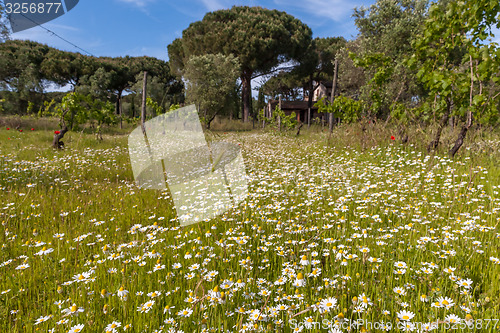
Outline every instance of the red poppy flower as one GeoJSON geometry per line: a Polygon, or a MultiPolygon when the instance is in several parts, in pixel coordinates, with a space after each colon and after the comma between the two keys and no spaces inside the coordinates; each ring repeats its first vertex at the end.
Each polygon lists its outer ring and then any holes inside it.
{"type": "Polygon", "coordinates": [[[23,130],[21,129],[18,131],[23,132],[23,130]]]}
{"type": "Polygon", "coordinates": [[[60,131],[56,130],[55,132],[54,130],[54,134],[60,134],[60,131]]]}
{"type": "Polygon", "coordinates": [[[391,140],[395,140],[395,137],[393,136],[391,136],[391,140]]]}
{"type": "Polygon", "coordinates": [[[31,127],[31,131],[34,131],[36,129],[32,128],[31,127]]]}
{"type": "Polygon", "coordinates": [[[6,130],[10,130],[11,129],[7,127],[6,130]]]}

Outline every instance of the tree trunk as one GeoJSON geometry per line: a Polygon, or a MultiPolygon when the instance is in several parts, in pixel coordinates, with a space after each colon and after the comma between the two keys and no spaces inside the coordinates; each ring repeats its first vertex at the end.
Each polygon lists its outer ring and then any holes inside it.
{"type": "Polygon", "coordinates": [[[303,126],[303,123],[300,123],[297,129],[296,136],[299,136],[300,135],[300,131],[303,126]]]}
{"type": "Polygon", "coordinates": [[[145,134],[145,128],[146,110],[146,106],[147,86],[147,71],[144,71],[143,85],[142,94],[142,98],[141,117],[141,125],[143,133],[145,134]]]}
{"type": "Polygon", "coordinates": [[[66,126],[64,126],[62,130],[61,130],[59,134],[54,134],[53,143],[53,148],[57,149],[61,149],[64,147],[64,143],[61,141],[60,141],[64,136],[67,131],[68,133],[68,127],[66,126]]]}
{"type": "Polygon", "coordinates": [[[132,95],[131,112],[131,117],[134,118],[135,118],[135,99],[134,95],[132,95]]]}
{"type": "Polygon", "coordinates": [[[447,102],[447,107],[445,112],[443,115],[439,124],[435,138],[428,146],[427,150],[430,152],[433,150],[435,150],[438,146],[440,142],[440,138],[443,128],[445,127],[451,112],[451,102],[450,98],[448,98],[446,104],[447,102]]]}
{"type": "Polygon", "coordinates": [[[64,147],[64,143],[60,140],[64,137],[65,133],[69,130],[65,122],[64,118],[69,110],[68,109],[64,110],[60,119],[60,124],[61,122],[62,127],[61,131],[57,134],[54,134],[53,142],[52,144],[54,149],[61,149],[64,147]]]}
{"type": "Polygon", "coordinates": [[[120,129],[124,128],[123,127],[122,122],[122,117],[123,119],[122,114],[123,110],[122,109],[121,97],[118,99],[120,100],[119,105],[119,111],[120,125],[120,129]]]}
{"type": "MultiPolygon", "coordinates": [[[[281,117],[282,116],[278,115],[278,120],[277,118],[278,124],[278,130],[281,131],[281,117]]],[[[281,96],[280,94],[279,99],[279,109],[282,110],[281,107],[282,107],[281,96]]]]}
{"type": "MultiPolygon", "coordinates": [[[[469,61],[470,69],[470,75],[471,79],[470,90],[470,101],[469,108],[466,114],[466,121],[453,147],[449,152],[449,155],[452,159],[456,153],[460,148],[463,144],[463,142],[466,136],[467,132],[472,125],[473,121],[472,109],[473,101],[474,77],[473,66],[472,55],[469,55],[470,63],[469,61]]],[[[480,81],[480,89],[479,94],[482,95],[482,84],[480,81]]]]}
{"type": "Polygon", "coordinates": [[[243,113],[243,122],[248,122],[251,108],[251,72],[244,72],[244,73],[241,78],[242,82],[242,93],[243,113]]]}
{"type": "MultiPolygon", "coordinates": [[[[339,60],[335,59],[334,66],[334,75],[333,79],[332,86],[331,98],[330,103],[333,104],[334,98],[335,98],[338,74],[338,61],[339,60]]],[[[329,119],[329,126],[330,134],[333,130],[333,127],[334,115],[335,114],[331,113],[329,119]]]]}
{"type": "Polygon", "coordinates": [[[449,155],[452,159],[463,144],[464,141],[467,133],[470,127],[472,126],[473,122],[473,118],[472,111],[469,110],[467,113],[467,118],[466,122],[462,128],[456,141],[454,147],[449,151],[449,155]]]}
{"type": "Polygon", "coordinates": [[[309,89],[308,102],[307,121],[308,128],[310,128],[311,122],[311,115],[313,102],[314,92],[314,88],[312,75],[310,75],[309,80],[309,89]]]}

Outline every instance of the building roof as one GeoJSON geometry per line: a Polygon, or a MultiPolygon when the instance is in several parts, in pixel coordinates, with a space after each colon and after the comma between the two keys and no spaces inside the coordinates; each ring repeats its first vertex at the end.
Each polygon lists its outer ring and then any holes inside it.
{"type": "MultiPolygon", "coordinates": [[[[283,111],[288,110],[307,110],[308,108],[308,101],[282,101],[281,104],[281,108],[283,111]]],[[[279,106],[279,101],[277,100],[272,100],[268,102],[271,104],[271,108],[274,109],[278,104],[279,106]]],[[[312,106],[312,109],[317,109],[316,107],[312,106]]]]}

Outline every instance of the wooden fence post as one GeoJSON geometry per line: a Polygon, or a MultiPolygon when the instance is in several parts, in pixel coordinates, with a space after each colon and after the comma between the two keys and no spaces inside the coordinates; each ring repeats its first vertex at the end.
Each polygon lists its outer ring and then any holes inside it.
{"type": "Polygon", "coordinates": [[[147,71],[144,71],[143,85],[142,96],[141,118],[141,124],[142,130],[144,134],[146,133],[145,128],[146,110],[146,106],[147,86],[147,71]]]}
{"type": "MultiPolygon", "coordinates": [[[[332,85],[331,99],[330,102],[332,105],[335,97],[337,83],[338,71],[338,61],[339,60],[335,59],[334,66],[334,75],[332,85]]],[[[333,130],[333,123],[334,115],[335,114],[331,113],[329,119],[329,129],[331,133],[333,130]]]]}

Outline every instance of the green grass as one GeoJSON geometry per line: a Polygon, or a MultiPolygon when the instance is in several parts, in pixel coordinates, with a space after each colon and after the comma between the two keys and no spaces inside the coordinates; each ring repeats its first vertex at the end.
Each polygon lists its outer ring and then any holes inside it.
{"type": "MultiPolygon", "coordinates": [[[[410,144],[404,145],[390,140],[391,128],[351,126],[338,127],[331,136],[320,127],[304,129],[300,137],[271,131],[223,132],[217,130],[206,135],[212,140],[222,140],[241,144],[250,181],[249,196],[245,203],[210,221],[180,228],[169,191],[141,190],[135,186],[128,156],[126,130],[109,130],[100,142],[92,134],[70,132],[64,139],[67,149],[59,152],[50,148],[53,129],[19,131],[0,129],[0,328],[0,332],[68,331],[77,324],[84,324],[83,332],[101,332],[114,321],[121,323],[118,333],[128,325],[131,332],[178,331],[264,331],[291,332],[302,327],[304,332],[326,332],[327,321],[346,325],[347,320],[364,320],[364,328],[371,332],[382,332],[369,326],[382,321],[397,325],[399,313],[404,309],[413,313],[412,323],[441,322],[435,332],[446,332],[445,318],[452,313],[465,321],[467,311],[473,317],[475,328],[455,331],[500,332],[500,323],[483,321],[500,318],[500,263],[493,258],[499,258],[500,167],[496,164],[500,142],[497,133],[475,132],[454,161],[443,154],[453,137],[454,132],[444,132],[442,152],[429,156],[422,150],[431,133],[416,129],[410,133],[410,144]],[[335,297],[337,305],[326,311],[318,311],[316,305],[328,297],[335,297]],[[448,308],[430,306],[441,297],[447,297],[455,303],[448,308]],[[61,311],[74,305],[84,310],[77,315],[64,316],[61,311]],[[143,313],[137,309],[153,298],[155,302],[149,311],[143,313]],[[294,286],[299,273],[305,277],[306,286],[294,286]],[[458,280],[473,280],[469,289],[457,285],[458,280]],[[224,289],[225,280],[246,284],[224,289]],[[395,273],[397,261],[407,268],[404,274],[395,273]],[[195,263],[199,264],[191,279],[185,277],[195,263]],[[121,287],[129,292],[126,300],[117,295],[121,287]],[[194,312],[187,317],[177,314],[190,308],[194,312]],[[444,269],[453,267],[454,282],[444,269]],[[44,255],[35,255],[44,248],[54,250],[44,255]],[[393,290],[399,286],[406,294],[400,296],[393,290]],[[77,276],[89,272],[89,277],[79,280],[77,276]],[[280,278],[288,280],[281,285],[274,283],[280,278]],[[307,329],[307,320],[318,323],[307,329]],[[162,294],[155,297],[146,295],[156,291],[162,294]],[[260,315],[262,320],[252,320],[251,315],[260,315]],[[215,271],[212,279],[205,276],[215,271]]],[[[352,325],[352,332],[362,331],[361,326],[352,325]]]]}

